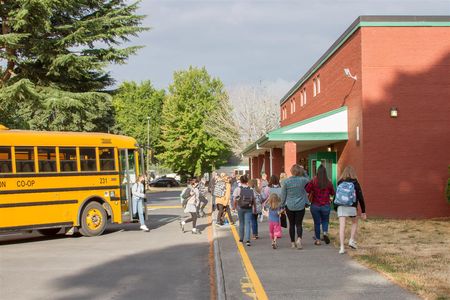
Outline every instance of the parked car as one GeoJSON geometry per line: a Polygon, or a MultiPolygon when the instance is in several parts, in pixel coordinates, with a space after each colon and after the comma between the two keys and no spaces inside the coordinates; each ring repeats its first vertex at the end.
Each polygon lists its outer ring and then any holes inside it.
{"type": "Polygon", "coordinates": [[[177,187],[180,185],[178,181],[173,178],[169,177],[161,177],[157,179],[156,179],[149,184],[150,187],[177,187]]]}

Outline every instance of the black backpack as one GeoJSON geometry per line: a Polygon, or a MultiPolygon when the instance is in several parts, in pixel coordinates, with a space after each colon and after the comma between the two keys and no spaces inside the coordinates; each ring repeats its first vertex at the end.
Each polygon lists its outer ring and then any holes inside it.
{"type": "Polygon", "coordinates": [[[247,209],[252,208],[254,200],[254,192],[251,188],[247,187],[241,187],[240,193],[237,203],[238,201],[238,206],[243,209],[247,209]]]}

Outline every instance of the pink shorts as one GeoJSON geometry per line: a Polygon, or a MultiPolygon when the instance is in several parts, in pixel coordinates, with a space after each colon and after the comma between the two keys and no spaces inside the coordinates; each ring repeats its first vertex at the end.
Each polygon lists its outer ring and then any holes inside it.
{"type": "Polygon", "coordinates": [[[280,223],[281,222],[269,221],[269,227],[270,237],[272,240],[276,237],[277,238],[281,238],[282,236],[282,229],[280,223]]]}

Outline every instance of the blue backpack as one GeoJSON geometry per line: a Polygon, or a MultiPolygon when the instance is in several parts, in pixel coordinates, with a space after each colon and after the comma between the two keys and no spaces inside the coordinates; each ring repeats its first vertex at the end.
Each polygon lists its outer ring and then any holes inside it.
{"type": "Polygon", "coordinates": [[[352,206],[356,201],[356,196],[355,187],[353,183],[351,182],[345,182],[345,181],[338,185],[334,202],[336,205],[345,206],[352,206]]]}

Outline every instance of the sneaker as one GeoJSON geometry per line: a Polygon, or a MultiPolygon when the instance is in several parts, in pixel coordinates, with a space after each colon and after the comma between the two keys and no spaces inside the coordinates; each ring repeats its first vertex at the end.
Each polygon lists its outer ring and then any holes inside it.
{"type": "Polygon", "coordinates": [[[199,231],[195,228],[193,228],[191,232],[193,234],[199,234],[199,231]]]}
{"type": "Polygon", "coordinates": [[[298,238],[297,241],[297,247],[299,250],[303,249],[301,238],[298,238]]]}
{"type": "Polygon", "coordinates": [[[345,249],[344,248],[340,248],[339,253],[340,254],[344,254],[345,253],[345,249]]]}
{"type": "Polygon", "coordinates": [[[292,249],[296,248],[296,243],[295,242],[291,242],[291,247],[292,249]]]}
{"type": "Polygon", "coordinates": [[[253,235],[251,239],[254,240],[258,239],[258,236],[257,235],[253,235]]]}
{"type": "Polygon", "coordinates": [[[185,222],[183,221],[181,222],[180,223],[180,227],[182,232],[184,233],[185,231],[184,230],[185,222]]]}
{"type": "Polygon", "coordinates": [[[241,239],[238,241],[241,243],[243,243],[243,240],[241,239]]]}
{"type": "Polygon", "coordinates": [[[150,231],[148,227],[145,225],[141,225],[140,228],[140,230],[147,232],[149,232],[150,231]]]}
{"type": "Polygon", "coordinates": [[[250,241],[247,241],[246,244],[246,246],[251,246],[251,245],[250,241]]]}
{"type": "Polygon", "coordinates": [[[314,243],[314,245],[318,245],[317,246],[321,245],[321,244],[320,240],[318,240],[316,239],[314,243]]]}
{"type": "Polygon", "coordinates": [[[357,249],[357,245],[356,241],[355,241],[351,239],[350,239],[348,244],[349,246],[350,247],[356,250],[357,249]]]}
{"type": "Polygon", "coordinates": [[[328,234],[324,234],[323,237],[324,240],[326,244],[329,244],[330,242],[330,238],[329,240],[328,234]]]}

